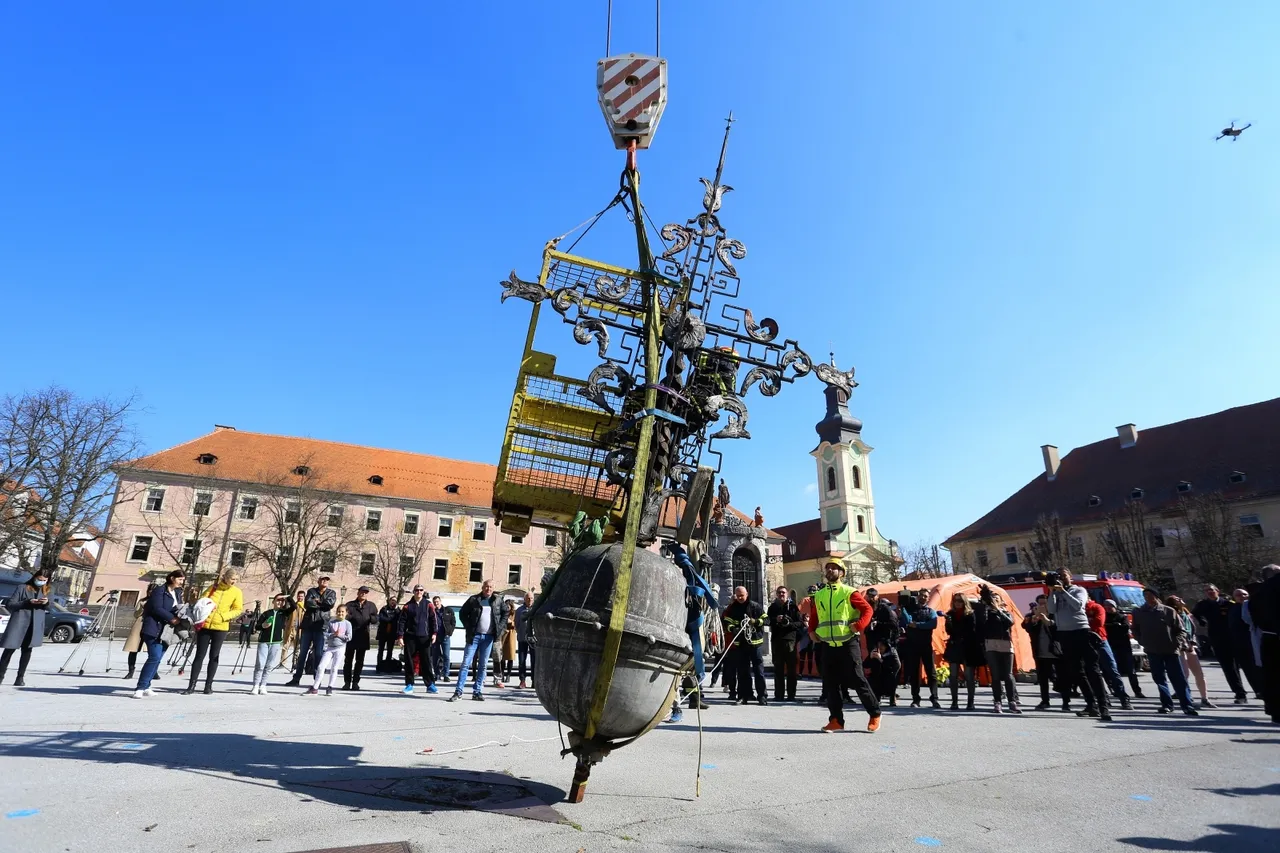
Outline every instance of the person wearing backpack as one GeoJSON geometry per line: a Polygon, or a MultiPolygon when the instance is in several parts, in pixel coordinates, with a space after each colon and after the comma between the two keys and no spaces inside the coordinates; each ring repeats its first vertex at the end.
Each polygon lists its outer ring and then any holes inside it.
{"type": "Polygon", "coordinates": [[[208,655],[208,666],[203,694],[213,694],[212,684],[218,665],[221,649],[232,624],[243,612],[243,594],[237,585],[239,574],[235,569],[226,569],[201,599],[213,602],[212,607],[198,627],[196,638],[196,651],[190,672],[189,683],[182,695],[194,694],[203,662],[208,655]]]}
{"type": "Polygon", "coordinates": [[[322,575],[317,582],[317,586],[307,591],[304,601],[304,611],[302,620],[297,659],[293,677],[285,686],[300,686],[309,654],[313,649],[318,660],[324,647],[326,626],[329,621],[329,615],[337,603],[337,592],[329,587],[330,578],[322,575]]]}

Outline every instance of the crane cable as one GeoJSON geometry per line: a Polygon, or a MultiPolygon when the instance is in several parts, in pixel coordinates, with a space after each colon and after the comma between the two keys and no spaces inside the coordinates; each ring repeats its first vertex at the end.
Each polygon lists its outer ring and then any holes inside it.
{"type": "MultiPolygon", "coordinates": [[[[655,56],[661,56],[661,0],[656,0],[655,43],[655,56]]],[[[612,0],[607,0],[606,35],[606,42],[605,57],[611,56],[611,42],[612,8],[613,4],[612,0]]]]}

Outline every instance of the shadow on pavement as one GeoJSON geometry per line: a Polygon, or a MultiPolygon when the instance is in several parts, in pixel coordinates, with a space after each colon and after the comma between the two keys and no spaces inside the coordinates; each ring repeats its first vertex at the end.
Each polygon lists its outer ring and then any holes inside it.
{"type": "Polygon", "coordinates": [[[10,758],[62,759],[155,767],[197,774],[232,774],[218,778],[288,790],[306,797],[348,807],[372,810],[426,812],[467,808],[555,822],[563,820],[549,805],[563,800],[566,792],[551,786],[498,773],[461,771],[440,767],[388,767],[359,761],[363,747],[348,744],[270,740],[242,734],[213,732],[158,733],[95,731],[0,731],[0,756],[10,758]]]}
{"type": "MultiPolygon", "coordinates": [[[[1230,797],[1263,796],[1280,796],[1280,783],[1260,786],[1251,788],[1247,787],[1223,788],[1203,788],[1194,790],[1204,791],[1230,797]]],[[[1277,843],[1280,847],[1280,832],[1277,832],[1277,843]]]]}
{"type": "Polygon", "coordinates": [[[1144,849],[1166,851],[1196,851],[1200,853],[1260,853],[1280,850],[1280,829],[1231,824],[1211,825],[1217,833],[1188,841],[1153,837],[1118,837],[1119,842],[1144,849]]]}

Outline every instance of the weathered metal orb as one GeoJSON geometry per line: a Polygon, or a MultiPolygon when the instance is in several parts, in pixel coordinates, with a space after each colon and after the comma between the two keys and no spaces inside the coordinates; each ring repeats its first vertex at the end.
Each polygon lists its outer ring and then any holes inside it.
{"type": "MultiPolygon", "coordinates": [[[[691,658],[691,644],[684,628],[686,622],[685,583],[679,567],[649,550],[637,549],[634,556],[629,602],[622,643],[607,702],[595,733],[597,738],[608,741],[631,738],[643,733],[668,707],[675,677],[691,658]]],[[[610,619],[615,568],[622,554],[622,544],[592,546],[581,551],[557,571],[554,583],[534,618],[533,629],[537,653],[536,695],[551,715],[575,732],[585,733],[610,619]]]]}

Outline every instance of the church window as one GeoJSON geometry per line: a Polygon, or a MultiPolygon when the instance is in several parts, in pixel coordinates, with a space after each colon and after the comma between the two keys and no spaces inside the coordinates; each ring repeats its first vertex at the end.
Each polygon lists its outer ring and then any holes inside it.
{"type": "Polygon", "coordinates": [[[863,516],[859,515],[857,518],[857,529],[858,533],[865,533],[865,521],[863,516]]]}
{"type": "Polygon", "coordinates": [[[826,488],[828,492],[834,492],[837,490],[836,477],[836,473],[834,467],[829,466],[826,471],[826,488]]]}
{"type": "Polygon", "coordinates": [[[853,488],[858,489],[862,488],[860,469],[858,466],[853,466],[852,470],[853,488]]]}

